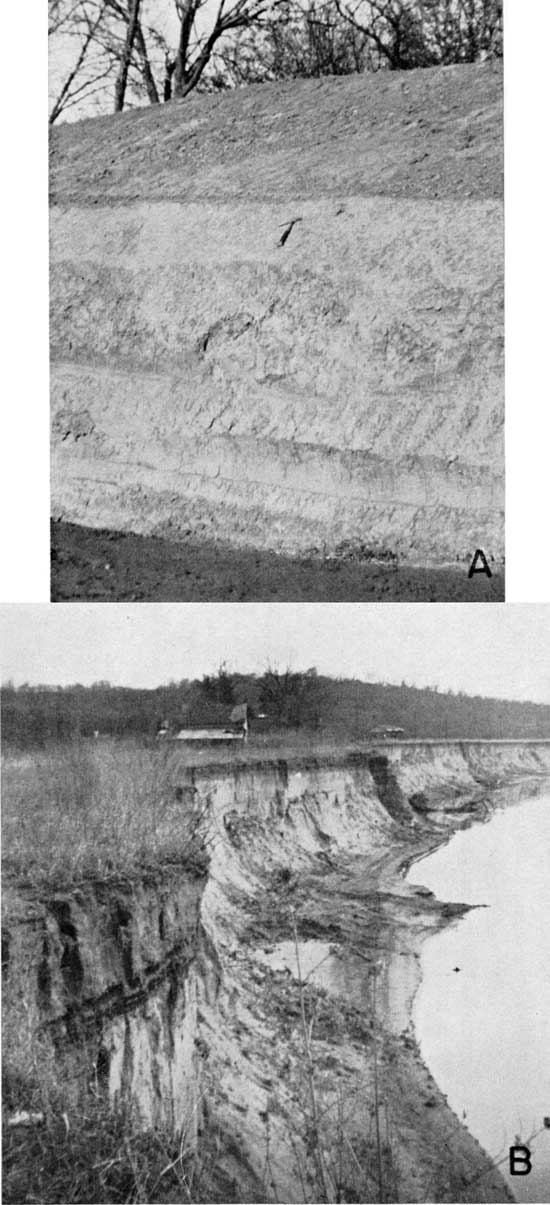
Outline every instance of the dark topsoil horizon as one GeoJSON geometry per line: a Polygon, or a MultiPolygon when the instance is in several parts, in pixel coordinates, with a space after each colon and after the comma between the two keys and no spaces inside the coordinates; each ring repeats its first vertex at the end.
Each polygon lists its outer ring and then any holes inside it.
{"type": "Polygon", "coordinates": [[[52,205],[88,205],[150,200],[203,201],[267,200],[382,195],[405,198],[485,199],[503,196],[502,145],[502,63],[497,61],[395,72],[391,71],[257,84],[215,94],[194,93],[182,101],[56,126],[51,134],[50,197],[52,205]]]}
{"type": "Polygon", "coordinates": [[[323,559],[319,557],[288,557],[270,552],[228,548],[211,543],[181,543],[158,537],[88,528],[73,523],[51,521],[51,601],[117,601],[357,601],[366,600],[443,602],[447,601],[490,602],[504,601],[504,574],[500,566],[493,567],[491,579],[479,572],[469,579],[467,564],[451,568],[400,566],[395,560],[351,559],[323,559]]]}

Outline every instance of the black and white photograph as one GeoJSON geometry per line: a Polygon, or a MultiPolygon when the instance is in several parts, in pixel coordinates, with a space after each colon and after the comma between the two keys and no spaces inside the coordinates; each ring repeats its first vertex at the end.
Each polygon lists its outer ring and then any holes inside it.
{"type": "Polygon", "coordinates": [[[4,1200],[9,1205],[37,1202],[550,1202],[550,727],[550,609],[548,605],[297,604],[81,605],[0,607],[2,649],[3,1038],[4,1200]]]}
{"type": "Polygon", "coordinates": [[[0,453],[0,640],[2,1201],[4,1205],[550,1205],[550,562],[548,556],[547,222],[548,5],[500,0],[48,0],[33,11],[9,4],[4,12],[2,254],[4,332],[0,453]]]}
{"type": "Polygon", "coordinates": [[[549,4],[508,0],[50,0],[32,8],[8,4],[4,11],[2,233],[3,342],[0,453],[0,645],[2,1204],[14,1205],[550,1205],[550,599],[547,366],[550,227],[547,218],[549,4]]]}
{"type": "Polygon", "coordinates": [[[503,36],[502,0],[49,0],[51,403],[51,597],[53,601],[495,601],[504,599],[503,36]]]}

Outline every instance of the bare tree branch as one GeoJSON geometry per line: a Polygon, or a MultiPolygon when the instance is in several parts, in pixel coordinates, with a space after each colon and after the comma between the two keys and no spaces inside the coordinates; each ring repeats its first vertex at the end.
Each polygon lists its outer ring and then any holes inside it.
{"type": "MultiPolygon", "coordinates": [[[[138,73],[142,76],[147,96],[150,104],[157,104],[160,100],[148,53],[146,41],[141,22],[138,14],[136,25],[134,44],[138,55],[138,73]]],[[[107,0],[108,6],[124,23],[127,19],[127,12],[118,0],[107,0]]]]}
{"type": "Polygon", "coordinates": [[[69,74],[51,111],[48,124],[52,125],[56,121],[66,104],[67,99],[72,85],[82,67],[88,51],[89,47],[92,42],[105,10],[105,2],[101,7],[95,22],[89,26],[88,31],[86,35],[76,62],[72,70],[69,74]]]}

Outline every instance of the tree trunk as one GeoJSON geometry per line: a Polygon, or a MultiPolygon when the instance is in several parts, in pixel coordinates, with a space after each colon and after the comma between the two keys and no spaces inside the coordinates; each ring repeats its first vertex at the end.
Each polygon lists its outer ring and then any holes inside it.
{"type": "Polygon", "coordinates": [[[176,59],[171,60],[168,53],[165,58],[165,72],[163,88],[163,99],[165,103],[169,102],[172,97],[172,79],[176,64],[176,59]]]}
{"type": "Polygon", "coordinates": [[[196,8],[194,0],[187,0],[183,9],[180,27],[179,43],[175,62],[173,92],[174,97],[180,97],[185,94],[187,81],[189,47],[196,8]]]}
{"type": "Polygon", "coordinates": [[[197,59],[194,63],[191,71],[186,73],[186,77],[176,95],[182,98],[194,89],[210,59],[212,50],[219,36],[219,32],[215,31],[210,36],[208,40],[197,59]]]}
{"type": "Polygon", "coordinates": [[[123,111],[129,69],[139,18],[139,12],[141,0],[130,0],[131,6],[129,12],[128,28],[115,89],[115,101],[114,112],[123,111]]]}
{"type": "Polygon", "coordinates": [[[151,68],[147,52],[147,49],[140,22],[138,22],[136,32],[136,46],[141,62],[141,69],[148,97],[150,104],[157,104],[160,100],[155,80],[151,68]]]}

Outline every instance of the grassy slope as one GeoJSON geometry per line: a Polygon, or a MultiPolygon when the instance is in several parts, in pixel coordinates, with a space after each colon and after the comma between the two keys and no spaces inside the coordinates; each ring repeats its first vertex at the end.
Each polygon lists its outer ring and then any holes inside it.
{"type": "Polygon", "coordinates": [[[9,879],[32,886],[59,888],[86,877],[103,878],[138,875],[159,867],[177,864],[200,871],[204,866],[204,855],[196,833],[197,817],[192,814],[191,801],[177,797],[174,784],[179,764],[177,753],[161,747],[144,749],[130,742],[115,744],[68,743],[29,755],[4,756],[2,768],[3,805],[2,828],[2,866],[9,879]]]}
{"type": "Polygon", "coordinates": [[[181,103],[56,127],[51,143],[51,200],[55,205],[105,203],[138,199],[227,200],[245,196],[248,201],[347,195],[466,199],[502,196],[502,65],[488,63],[437,69],[258,85],[219,95],[193,97],[181,103]]]}

